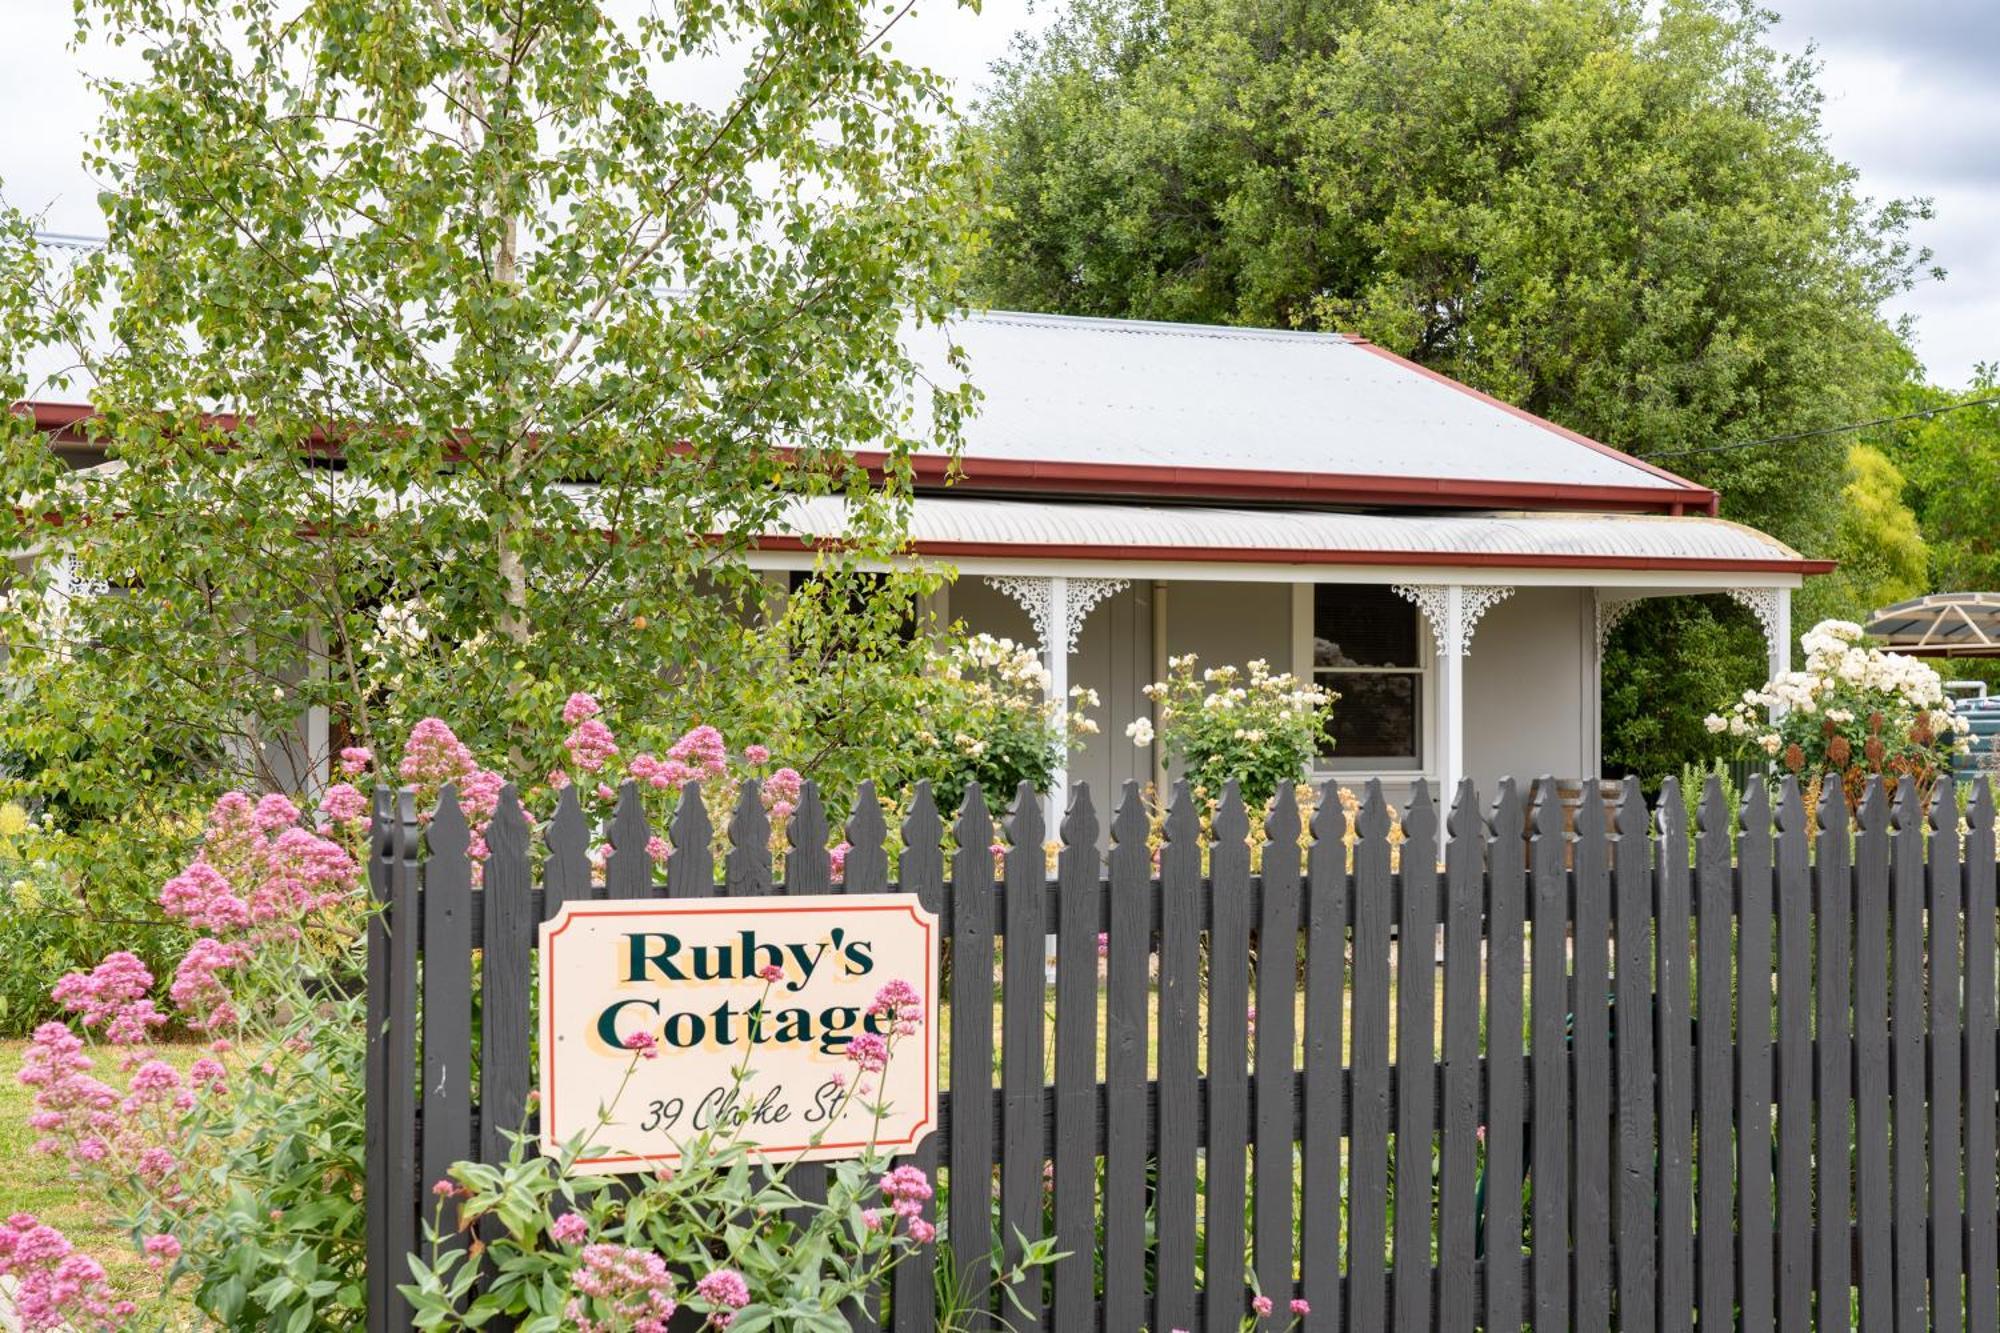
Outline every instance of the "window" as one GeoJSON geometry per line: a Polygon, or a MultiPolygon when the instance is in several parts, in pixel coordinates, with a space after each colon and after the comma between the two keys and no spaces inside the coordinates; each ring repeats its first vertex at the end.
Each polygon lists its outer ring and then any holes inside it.
{"type": "Polygon", "coordinates": [[[1315,681],[1339,694],[1328,730],[1334,744],[1329,757],[1337,764],[1367,767],[1420,768],[1426,669],[1416,606],[1384,585],[1325,584],[1314,587],[1312,669],[1315,681]]]}

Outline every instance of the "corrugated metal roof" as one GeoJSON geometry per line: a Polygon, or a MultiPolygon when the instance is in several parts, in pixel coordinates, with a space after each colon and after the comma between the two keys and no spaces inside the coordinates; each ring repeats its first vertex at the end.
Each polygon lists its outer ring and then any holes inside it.
{"type": "Polygon", "coordinates": [[[1343,335],[989,312],[915,334],[910,348],[942,383],[958,378],[943,362],[950,339],[963,346],[984,401],[965,433],[965,459],[1391,477],[1427,477],[1537,485],[1687,489],[1687,484],[1343,335]]]}
{"type": "MultiPolygon", "coordinates": [[[[1816,565],[1773,538],[1738,524],[1705,517],[1547,513],[1411,515],[1046,502],[921,495],[912,502],[907,534],[916,548],[949,552],[978,548],[1105,559],[1142,558],[1287,562],[1349,556],[1411,557],[1411,563],[1567,564],[1642,567],[1649,562],[1807,569],[1816,565]]],[[[798,501],[782,535],[808,542],[836,540],[845,532],[845,502],[833,496],[798,501]]]]}

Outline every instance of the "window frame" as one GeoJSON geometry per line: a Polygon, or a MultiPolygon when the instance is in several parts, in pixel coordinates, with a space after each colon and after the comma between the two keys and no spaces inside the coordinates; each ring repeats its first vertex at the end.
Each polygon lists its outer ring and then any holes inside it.
{"type": "Polygon", "coordinates": [[[1436,698],[1436,645],[1427,619],[1414,603],[1407,603],[1416,625],[1416,665],[1408,667],[1319,667],[1313,662],[1313,646],[1316,635],[1315,593],[1320,587],[1383,587],[1387,584],[1340,581],[1304,583],[1294,585],[1294,674],[1303,681],[1340,691],[1337,677],[1359,675],[1402,675],[1416,678],[1415,721],[1415,754],[1387,756],[1343,756],[1338,752],[1315,755],[1310,763],[1312,773],[1341,776],[1378,774],[1417,778],[1431,772],[1436,698]]]}

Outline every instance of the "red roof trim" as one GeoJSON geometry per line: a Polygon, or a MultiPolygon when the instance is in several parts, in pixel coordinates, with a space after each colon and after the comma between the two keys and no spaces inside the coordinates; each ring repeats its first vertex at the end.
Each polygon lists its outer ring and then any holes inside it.
{"type": "Polygon", "coordinates": [[[1350,344],[1523,420],[1555,433],[1570,441],[1660,478],[1676,486],[1714,499],[1716,493],[1674,473],[1506,402],[1377,345],[1358,335],[1345,335],[1350,344]]]}
{"type": "MultiPolygon", "coordinates": [[[[1068,462],[1060,460],[952,458],[919,454],[908,461],[918,482],[939,486],[950,480],[958,489],[1000,492],[1411,507],[1553,509],[1680,514],[1717,512],[1717,494],[1407,362],[1420,372],[1603,453],[1618,458],[1675,483],[1675,488],[1512,482],[1473,479],[1068,462]]],[[[31,401],[15,406],[30,411],[37,429],[49,431],[58,445],[88,443],[83,426],[96,412],[90,405],[31,401]]],[[[861,450],[854,460],[879,475],[889,466],[888,454],[861,450]]],[[[213,414],[205,421],[226,432],[241,423],[234,414],[213,414]]],[[[322,452],[333,443],[323,432],[314,432],[308,446],[322,452]]],[[[1371,344],[1355,343],[1366,350],[1401,361],[1371,344]]]]}
{"type": "MultiPolygon", "coordinates": [[[[1010,543],[942,540],[910,542],[914,554],[945,557],[999,557],[1121,561],[1177,561],[1191,563],[1345,566],[1406,566],[1456,568],[1530,568],[1824,574],[1836,568],[1836,561],[1777,557],[1769,558],[1604,556],[1540,553],[1401,551],[1354,549],[1291,549],[1248,547],[1196,547],[1062,543],[1010,543]]],[[[775,536],[761,539],[755,545],[764,550],[808,551],[839,544],[831,539],[812,540],[775,536]]]]}
{"type": "MultiPolygon", "coordinates": [[[[917,455],[908,461],[918,483],[940,485],[952,479],[955,491],[971,491],[1218,500],[1481,509],[1551,509],[1682,514],[1692,511],[1713,514],[1716,497],[1712,491],[1657,488],[1510,482],[1464,479],[1067,462],[1051,460],[961,458],[955,461],[939,455],[917,455]]],[[[879,473],[887,467],[887,454],[862,451],[855,460],[879,473]]]]}

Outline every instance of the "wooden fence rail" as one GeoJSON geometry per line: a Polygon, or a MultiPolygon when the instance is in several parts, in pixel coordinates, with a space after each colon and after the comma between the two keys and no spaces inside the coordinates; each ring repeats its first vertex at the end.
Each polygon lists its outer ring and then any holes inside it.
{"type": "Polygon", "coordinates": [[[601,874],[590,869],[595,834],[568,792],[539,837],[507,788],[474,856],[471,830],[450,789],[423,819],[407,791],[375,794],[369,975],[368,1190],[371,1330],[410,1326],[395,1288],[420,1245],[427,1188],[456,1159],[502,1159],[531,1090],[535,925],[575,898],[907,891],[939,913],[947,942],[948,1033],[940,1127],[912,1158],[944,1183],[942,1253],[913,1257],[851,1323],[912,1333],[934,1328],[934,1268],[951,1263],[971,1287],[1023,1236],[1054,1235],[1071,1256],[992,1313],[996,1326],[1119,1333],[1239,1329],[1255,1294],[1310,1303],[1307,1330],[1631,1329],[1999,1328],[1995,815],[1992,791],[1871,787],[1852,818],[1837,788],[1809,811],[1796,785],[1751,785],[1737,810],[1710,784],[1690,849],[1682,795],[1670,781],[1651,812],[1632,782],[1613,811],[1587,799],[1568,830],[1554,782],[1528,796],[1504,782],[1489,809],[1465,783],[1445,813],[1421,783],[1398,822],[1374,783],[1351,817],[1329,788],[1304,827],[1291,791],[1282,792],[1257,833],[1233,788],[1209,819],[1177,788],[1158,845],[1136,788],[1122,792],[1104,855],[1090,791],[1075,789],[1051,874],[1039,801],[1025,790],[999,822],[972,787],[949,831],[926,789],[908,802],[893,879],[882,808],[868,787],[858,794],[836,883],[825,809],[808,783],[791,818],[781,884],[758,788],[742,788],[719,869],[700,793],[682,795],[662,882],[637,789],[622,792],[601,874]]]}

